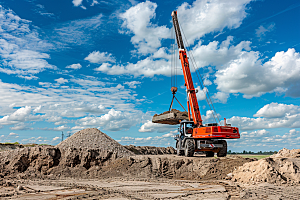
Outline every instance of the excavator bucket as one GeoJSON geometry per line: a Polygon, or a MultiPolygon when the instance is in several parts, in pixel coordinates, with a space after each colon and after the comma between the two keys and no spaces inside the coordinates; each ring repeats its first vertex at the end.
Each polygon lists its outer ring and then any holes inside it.
{"type": "Polygon", "coordinates": [[[180,124],[180,121],[185,120],[189,120],[187,112],[182,112],[178,110],[174,109],[170,110],[172,111],[167,111],[161,114],[155,114],[152,119],[152,122],[155,123],[166,124],[173,125],[180,124]]]}

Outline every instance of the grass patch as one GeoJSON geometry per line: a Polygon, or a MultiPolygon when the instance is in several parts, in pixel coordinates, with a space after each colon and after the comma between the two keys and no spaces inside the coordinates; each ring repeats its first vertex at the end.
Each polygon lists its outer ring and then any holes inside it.
{"type": "Polygon", "coordinates": [[[8,142],[3,143],[9,145],[18,145],[20,143],[16,142],[12,143],[8,142]]]}
{"type": "Polygon", "coordinates": [[[234,154],[240,156],[244,158],[255,158],[259,160],[260,159],[262,159],[270,156],[272,155],[262,155],[248,154],[234,154]]]}

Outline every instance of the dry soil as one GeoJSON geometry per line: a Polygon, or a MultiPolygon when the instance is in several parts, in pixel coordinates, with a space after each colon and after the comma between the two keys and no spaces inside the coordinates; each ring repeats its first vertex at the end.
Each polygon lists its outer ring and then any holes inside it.
{"type": "Polygon", "coordinates": [[[123,146],[97,129],[85,129],[76,133],[55,147],[45,146],[26,147],[0,152],[0,199],[7,199],[299,199],[300,193],[299,175],[300,157],[300,150],[290,150],[284,149],[271,157],[259,160],[242,158],[238,156],[228,156],[224,158],[206,158],[205,156],[196,154],[190,158],[174,155],[175,151],[172,147],[166,148],[149,147],[123,146]]]}

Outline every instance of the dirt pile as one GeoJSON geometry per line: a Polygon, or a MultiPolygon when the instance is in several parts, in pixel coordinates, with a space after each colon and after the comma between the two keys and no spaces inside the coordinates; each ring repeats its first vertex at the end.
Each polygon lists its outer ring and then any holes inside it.
{"type": "Polygon", "coordinates": [[[246,163],[233,173],[233,180],[236,180],[240,182],[249,183],[256,184],[254,183],[264,182],[280,184],[284,184],[286,183],[291,184],[300,183],[300,149],[293,150],[283,149],[278,152],[278,153],[267,158],[262,159],[254,162],[246,163]]]}
{"type": "Polygon", "coordinates": [[[46,174],[48,169],[57,166],[61,157],[61,154],[58,148],[48,147],[25,147],[25,148],[8,151],[0,152],[0,172],[2,176],[6,176],[11,175],[15,176],[23,172],[22,176],[36,176],[40,174],[46,174]]]}
{"type": "Polygon", "coordinates": [[[168,148],[163,147],[145,146],[139,146],[129,145],[127,146],[123,146],[127,149],[131,151],[137,155],[155,155],[172,154],[176,154],[176,150],[172,147],[166,147],[168,148]]]}
{"type": "Polygon", "coordinates": [[[114,160],[134,155],[133,153],[97,129],[93,128],[94,129],[85,129],[78,132],[59,144],[55,147],[44,146],[28,147],[8,151],[0,152],[0,173],[4,176],[18,176],[26,178],[29,177],[38,177],[48,175],[54,176],[57,175],[70,176],[71,173],[77,173],[79,176],[90,168],[94,166],[100,167],[105,165],[114,160]]]}
{"type": "Polygon", "coordinates": [[[44,146],[28,147],[4,152],[0,152],[0,179],[9,177],[18,179],[45,178],[55,179],[63,177],[82,178],[108,178],[112,177],[145,178],[164,178],[177,179],[200,180],[214,180],[225,179],[235,168],[253,160],[239,157],[217,158],[207,158],[199,155],[189,158],[173,155],[166,155],[169,153],[175,153],[174,148],[137,147],[129,146],[137,152],[145,154],[157,154],[164,153],[164,155],[136,155],[97,129],[85,129],[76,133],[55,147],[44,146]]]}
{"type": "Polygon", "coordinates": [[[63,151],[65,151],[69,149],[75,149],[81,151],[96,149],[100,149],[102,151],[106,151],[115,153],[119,156],[116,157],[121,157],[134,155],[132,152],[125,148],[120,144],[108,136],[106,134],[95,128],[88,128],[77,132],[68,138],[57,145],[56,147],[62,150],[63,151]]]}
{"type": "Polygon", "coordinates": [[[300,158],[300,149],[294,149],[290,150],[285,148],[281,150],[278,153],[271,156],[269,157],[274,158],[300,158]]]}
{"type": "Polygon", "coordinates": [[[22,148],[24,148],[24,146],[20,144],[6,144],[0,143],[0,152],[3,151],[12,150],[22,148]]]}
{"type": "Polygon", "coordinates": [[[200,156],[191,157],[190,158],[172,155],[140,155],[136,156],[133,156],[116,160],[110,163],[110,165],[105,166],[100,170],[96,171],[91,169],[89,173],[95,176],[104,177],[128,177],[151,178],[164,178],[175,179],[198,180],[216,180],[225,179],[229,173],[233,171],[236,168],[244,164],[244,163],[252,161],[251,159],[247,159],[239,157],[221,158],[208,158],[200,156]]]}

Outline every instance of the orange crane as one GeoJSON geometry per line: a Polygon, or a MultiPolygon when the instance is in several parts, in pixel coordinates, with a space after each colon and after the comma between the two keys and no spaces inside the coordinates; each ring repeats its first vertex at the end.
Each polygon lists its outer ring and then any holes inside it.
{"type": "MultiPolygon", "coordinates": [[[[196,94],[197,91],[195,90],[192,78],[187,55],[182,38],[177,16],[177,11],[173,11],[171,16],[172,16],[175,33],[178,46],[179,50],[179,59],[180,57],[183,72],[188,99],[187,106],[188,104],[188,109],[189,121],[180,121],[179,134],[175,137],[176,143],[177,155],[184,155],[188,157],[193,156],[194,152],[200,151],[204,151],[207,157],[213,157],[216,152],[218,157],[223,157],[227,155],[227,143],[225,139],[236,139],[240,138],[239,129],[236,127],[231,127],[231,124],[226,124],[226,120],[224,117],[224,126],[220,126],[216,123],[214,123],[203,125],[196,94]]],[[[173,93],[176,89],[172,88],[173,93]]]]}

